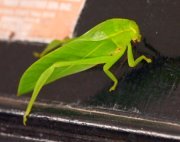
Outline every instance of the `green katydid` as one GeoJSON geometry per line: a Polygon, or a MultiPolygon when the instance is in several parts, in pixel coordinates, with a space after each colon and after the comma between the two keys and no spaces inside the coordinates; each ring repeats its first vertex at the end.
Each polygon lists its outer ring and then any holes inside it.
{"type": "MultiPolygon", "coordinates": [[[[113,81],[113,84],[109,90],[110,91],[115,90],[118,83],[117,79],[109,69],[118,61],[127,49],[127,57],[129,66],[133,67],[143,60],[150,64],[151,60],[143,55],[135,60],[133,56],[132,50],[131,41],[140,42],[141,36],[138,25],[133,20],[114,18],[105,21],[101,23],[94,27],[84,34],[78,37],[68,41],[60,48],[57,49],[44,56],[34,63],[26,70],[21,79],[18,90],[18,96],[24,94],[33,90],[32,96],[25,112],[23,120],[24,125],[26,125],[27,117],[29,115],[33,105],[40,91],[44,85],[52,82],[63,77],[83,71],[93,67],[99,64],[103,64],[103,70],[108,77],[113,81]]],[[[49,45],[51,48],[61,44],[62,42],[57,40],[57,41],[50,43],[49,45]]]]}

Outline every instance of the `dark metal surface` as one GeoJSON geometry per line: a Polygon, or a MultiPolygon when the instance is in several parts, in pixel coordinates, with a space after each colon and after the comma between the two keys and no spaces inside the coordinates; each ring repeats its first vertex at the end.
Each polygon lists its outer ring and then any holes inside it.
{"type": "MultiPolygon", "coordinates": [[[[45,116],[40,116],[32,115],[30,119],[27,127],[22,126],[21,123],[22,119],[21,118],[22,114],[23,113],[14,111],[12,112],[4,111],[3,114],[1,110],[0,116],[1,134],[0,138],[3,137],[8,136],[8,139],[12,139],[16,142],[16,139],[27,141],[43,141],[54,142],[58,141],[93,142],[99,142],[103,141],[110,142],[161,142],[167,142],[171,141],[174,142],[178,142],[178,140],[174,140],[171,138],[165,137],[161,137],[157,136],[157,137],[152,136],[153,131],[148,133],[150,134],[139,133],[136,129],[133,133],[130,128],[129,131],[126,127],[126,131],[123,130],[119,128],[120,129],[114,129],[119,127],[117,127],[110,125],[107,127],[109,125],[101,125],[97,123],[87,122],[87,118],[86,121],[79,120],[76,120],[76,117],[69,119],[71,118],[56,118],[52,116],[48,117],[47,115],[45,116]]],[[[142,130],[142,132],[146,132],[144,131],[142,130]]]]}
{"type": "Polygon", "coordinates": [[[143,62],[137,67],[131,70],[126,64],[122,64],[123,59],[118,62],[111,70],[118,76],[119,82],[117,90],[109,94],[108,90],[112,83],[103,72],[101,65],[87,71],[64,78],[44,87],[40,94],[26,127],[22,125],[22,116],[28,102],[30,94],[20,97],[16,97],[17,88],[20,77],[27,67],[36,60],[32,55],[33,51],[41,50],[46,45],[37,43],[17,42],[0,41],[0,141],[86,141],[129,142],[180,141],[180,57],[178,34],[179,36],[178,19],[178,0],[171,1],[167,0],[162,0],[158,1],[152,0],[138,0],[140,1],[124,0],[120,1],[116,0],[88,0],[76,28],[75,32],[77,36],[103,20],[114,17],[124,17],[136,20],[140,26],[144,39],[141,43],[135,46],[137,56],[144,54],[152,58],[154,63],[150,64],[143,62]]]}

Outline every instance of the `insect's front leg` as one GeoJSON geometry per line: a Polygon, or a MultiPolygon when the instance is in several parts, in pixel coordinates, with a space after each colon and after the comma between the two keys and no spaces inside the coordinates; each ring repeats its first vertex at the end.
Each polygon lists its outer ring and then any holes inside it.
{"type": "Polygon", "coordinates": [[[146,57],[143,55],[139,57],[135,60],[134,59],[133,52],[132,51],[132,47],[130,43],[128,45],[128,54],[127,52],[128,56],[127,54],[128,58],[128,63],[130,67],[134,67],[143,60],[144,60],[148,63],[151,63],[153,61],[151,59],[146,57]]]}

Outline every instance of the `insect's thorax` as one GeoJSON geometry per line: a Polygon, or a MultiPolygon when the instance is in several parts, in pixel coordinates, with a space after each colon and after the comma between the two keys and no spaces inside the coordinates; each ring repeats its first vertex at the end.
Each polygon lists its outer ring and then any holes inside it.
{"type": "Polygon", "coordinates": [[[112,42],[118,46],[121,47],[126,47],[128,43],[129,44],[130,43],[132,39],[131,40],[131,35],[128,29],[127,31],[123,31],[118,33],[120,34],[115,34],[117,35],[111,37],[112,42]]]}

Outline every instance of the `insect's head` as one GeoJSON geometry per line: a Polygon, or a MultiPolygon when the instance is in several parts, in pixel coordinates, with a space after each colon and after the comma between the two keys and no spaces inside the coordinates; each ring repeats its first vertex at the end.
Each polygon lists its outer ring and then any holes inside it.
{"type": "Polygon", "coordinates": [[[132,29],[131,36],[132,41],[136,43],[136,42],[140,42],[141,40],[141,36],[139,28],[137,24],[133,21],[130,26],[131,31],[132,29]]]}

